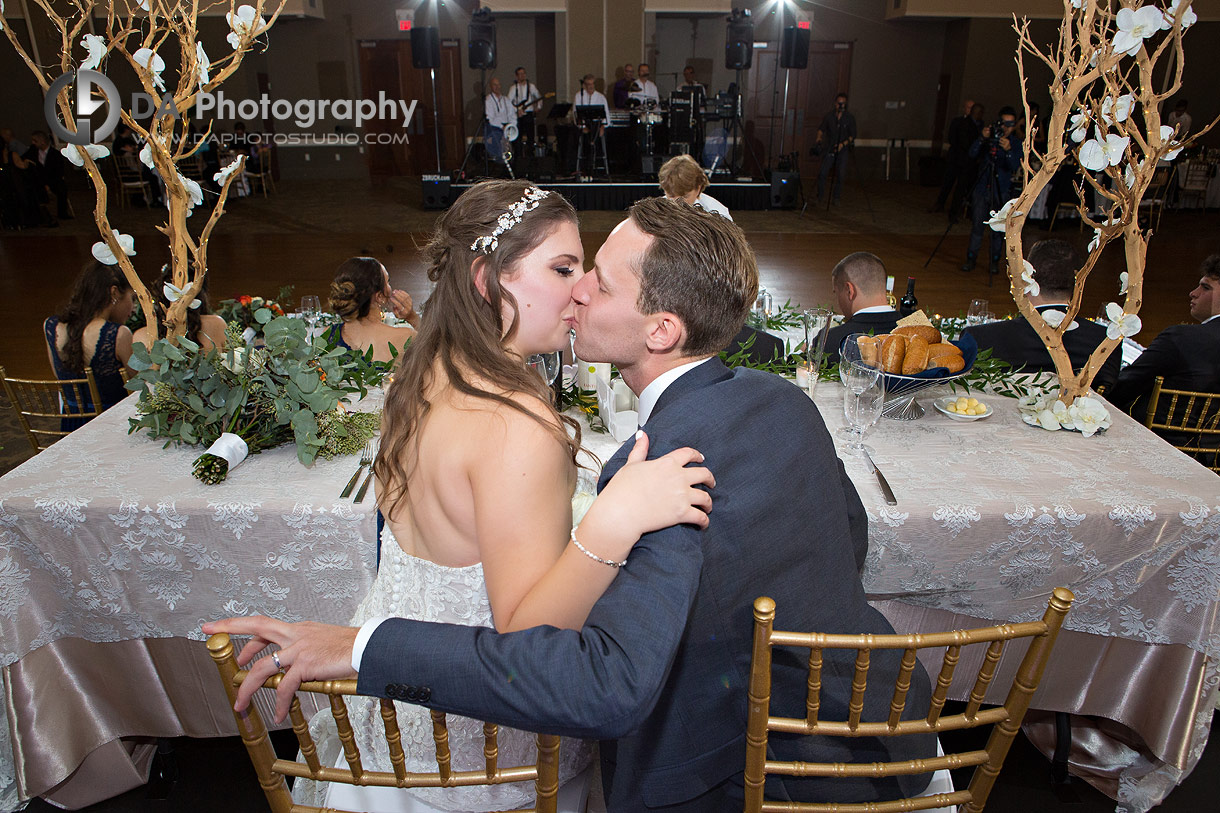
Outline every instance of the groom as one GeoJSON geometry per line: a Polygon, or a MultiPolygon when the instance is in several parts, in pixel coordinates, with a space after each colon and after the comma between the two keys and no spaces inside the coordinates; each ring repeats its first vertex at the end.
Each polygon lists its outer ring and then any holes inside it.
{"type": "MultiPolygon", "coordinates": [[[[267,642],[277,643],[286,673],[276,711],[282,717],[300,680],[347,677],[358,670],[359,691],[528,730],[600,739],[604,788],[609,811],[740,811],[754,599],[762,594],[776,599],[778,628],[833,633],[890,633],[892,628],[866,602],[859,574],[867,549],[867,519],[817,410],[801,390],[772,375],[748,369],[728,370],[715,355],[738,331],[756,295],[758,276],[754,256],[739,226],[685,204],[658,198],[638,202],[597,253],[595,268],[575,285],[577,353],[581,358],[613,361],[640,401],[640,419],[650,439],[650,457],[689,445],[701,451],[717,482],[709,527],[675,526],[643,537],[580,631],[543,627],[501,635],[490,629],[391,619],[354,629],[236,618],[205,625],[204,631],[256,635],[242,654],[247,660],[267,642]]],[[[930,757],[936,752],[933,738],[796,738],[783,735],[771,738],[771,757],[833,762],[872,762],[930,757]]],[[[916,794],[927,785],[927,774],[880,781],[772,778],[766,794],[775,799],[863,802],[916,794]]],[[[807,653],[779,648],[773,652],[772,714],[803,718],[807,653]]],[[[847,719],[855,653],[827,650],[822,673],[822,717],[847,719]]],[[[874,651],[863,720],[886,720],[899,653],[874,651]]],[[[268,657],[253,664],[238,703],[277,670],[268,657]]],[[[920,667],[913,676],[909,708],[926,706],[929,680],[920,667]]],[[[629,449],[623,447],[603,468],[601,486],[624,464],[629,449]]]]}

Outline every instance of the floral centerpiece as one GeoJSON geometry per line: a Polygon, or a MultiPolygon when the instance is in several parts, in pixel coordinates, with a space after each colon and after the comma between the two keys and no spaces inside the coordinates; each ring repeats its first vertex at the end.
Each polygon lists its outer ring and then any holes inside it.
{"type": "Polygon", "coordinates": [[[268,309],[274,317],[286,315],[286,309],[282,303],[292,301],[292,286],[284,286],[278,293],[274,299],[257,296],[242,295],[232,299],[222,300],[213,310],[229,325],[238,325],[237,332],[245,344],[263,335],[263,325],[254,316],[261,309],[268,309]]]}
{"type": "Polygon", "coordinates": [[[223,354],[213,349],[205,353],[191,340],[179,336],[177,345],[166,339],[157,340],[150,349],[135,345],[130,364],[137,373],[127,388],[140,393],[136,416],[130,419],[129,432],[145,431],[168,444],[211,445],[194,463],[194,476],[207,483],[219,483],[246,455],[294,441],[300,462],[309,466],[316,458],[356,453],[371,438],[379,423],[379,413],[348,413],[340,402],[347,393],[367,391],[359,367],[342,349],[329,349],[321,342],[311,341],[304,321],[275,315],[269,308],[255,310],[255,320],[262,326],[266,345],[255,348],[234,340],[223,354]]]}

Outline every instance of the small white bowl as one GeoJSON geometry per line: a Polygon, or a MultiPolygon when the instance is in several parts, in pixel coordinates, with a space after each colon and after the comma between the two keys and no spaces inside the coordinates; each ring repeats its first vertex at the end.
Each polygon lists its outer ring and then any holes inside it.
{"type": "Polygon", "coordinates": [[[933,403],[936,409],[940,412],[953,420],[969,422],[989,417],[994,411],[992,407],[988,404],[984,404],[986,410],[983,414],[977,415],[964,415],[954,412],[948,410],[948,405],[957,401],[957,396],[937,398],[933,403]]]}

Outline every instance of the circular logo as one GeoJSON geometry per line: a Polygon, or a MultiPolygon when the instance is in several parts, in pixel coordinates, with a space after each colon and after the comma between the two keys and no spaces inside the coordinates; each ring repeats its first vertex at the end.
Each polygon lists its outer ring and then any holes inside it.
{"type": "Polygon", "coordinates": [[[44,113],[49,126],[57,137],[71,144],[82,146],[102,141],[113,132],[117,125],[120,117],[119,93],[114,83],[102,73],[90,69],[62,74],[50,87],[44,101],[44,113]],[[59,118],[57,107],[57,99],[61,91],[75,81],[75,99],[74,112],[78,129],[74,132],[66,128],[59,118]],[[95,86],[105,97],[108,110],[104,123],[94,132],[89,116],[102,106],[103,101],[92,98],[95,86]]]}

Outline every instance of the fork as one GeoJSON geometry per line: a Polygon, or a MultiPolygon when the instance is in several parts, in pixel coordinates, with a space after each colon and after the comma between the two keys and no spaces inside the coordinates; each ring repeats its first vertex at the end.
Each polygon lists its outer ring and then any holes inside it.
{"type": "MultiPolygon", "coordinates": [[[[364,480],[356,494],[353,502],[356,504],[362,503],[374,475],[374,471],[370,462],[370,467],[364,480]]],[[[375,459],[377,452],[375,445],[370,456],[375,459]]]]}
{"type": "Polygon", "coordinates": [[[371,466],[373,455],[373,441],[370,439],[366,444],[362,451],[358,468],[340,494],[341,499],[349,497],[359,479],[361,473],[366,466],[371,466]]]}

